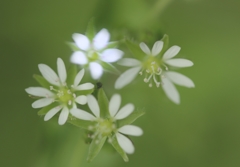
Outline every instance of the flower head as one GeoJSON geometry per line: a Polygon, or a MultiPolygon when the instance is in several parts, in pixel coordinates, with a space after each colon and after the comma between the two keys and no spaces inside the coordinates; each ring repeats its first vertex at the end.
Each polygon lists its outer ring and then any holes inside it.
{"type": "Polygon", "coordinates": [[[149,87],[152,87],[154,83],[158,87],[161,85],[164,91],[170,100],[177,104],[180,104],[180,99],[179,94],[173,83],[176,84],[187,87],[194,87],[194,84],[191,79],[177,72],[169,71],[169,67],[176,67],[180,68],[185,67],[189,67],[193,65],[193,62],[189,60],[180,58],[174,58],[179,52],[181,48],[178,46],[171,46],[161,57],[161,53],[164,43],[163,41],[156,41],[151,51],[145,43],[140,43],[140,48],[145,55],[141,61],[136,59],[128,58],[121,59],[119,62],[120,65],[126,66],[131,68],[120,75],[115,84],[115,89],[120,89],[128,84],[138,75],[144,75],[144,82],[149,84],[149,87]]]}
{"type": "Polygon", "coordinates": [[[32,96],[39,98],[39,99],[32,103],[32,107],[34,108],[51,107],[46,111],[44,119],[46,122],[50,119],[55,115],[61,110],[61,112],[58,121],[59,124],[62,125],[67,121],[70,108],[76,108],[77,104],[83,105],[87,103],[87,97],[80,92],[86,90],[90,90],[94,88],[94,84],[88,83],[80,84],[81,81],[84,75],[84,69],[81,70],[76,76],[72,85],[70,85],[66,82],[67,80],[67,74],[64,62],[61,58],[57,58],[57,65],[58,75],[48,66],[44,64],[39,64],[38,66],[41,73],[43,77],[42,79],[47,82],[48,86],[42,87],[30,87],[25,89],[26,92],[32,96]]]}
{"type": "Polygon", "coordinates": [[[74,117],[84,120],[93,121],[95,122],[95,125],[89,127],[89,130],[94,132],[94,133],[91,138],[95,138],[99,139],[95,141],[99,141],[104,137],[108,137],[108,141],[112,143],[112,140],[116,138],[118,143],[120,146],[126,153],[131,154],[134,152],[134,147],[131,141],[126,135],[137,136],[139,136],[143,134],[143,133],[142,129],[136,126],[132,125],[124,125],[119,127],[117,122],[121,120],[126,119],[134,110],[134,105],[130,103],[120,108],[121,102],[121,96],[118,94],[114,94],[110,100],[108,107],[108,116],[106,117],[102,116],[101,117],[99,104],[94,96],[90,95],[88,95],[88,105],[91,110],[93,114],[93,115],[87,112],[80,109],[74,108],[70,111],[74,117]]]}
{"type": "Polygon", "coordinates": [[[93,79],[98,79],[102,76],[104,68],[107,66],[105,65],[112,67],[109,63],[112,63],[117,61],[123,56],[123,52],[119,49],[113,48],[110,47],[111,43],[109,42],[110,38],[110,35],[106,28],[101,30],[101,31],[97,33],[93,39],[91,39],[85,35],[76,33],[72,36],[75,43],[79,50],[75,51],[72,55],[71,58],[71,62],[77,64],[89,67],[91,75],[93,79]]]}

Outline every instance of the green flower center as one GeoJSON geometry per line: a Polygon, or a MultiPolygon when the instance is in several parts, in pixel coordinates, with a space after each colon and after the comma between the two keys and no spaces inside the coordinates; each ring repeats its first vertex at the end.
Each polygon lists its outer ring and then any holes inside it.
{"type": "Polygon", "coordinates": [[[51,90],[55,91],[57,96],[56,100],[60,102],[60,103],[66,105],[70,105],[70,107],[73,103],[76,96],[71,90],[66,87],[60,87],[60,89],[58,90],[54,89],[51,85],[50,90],[51,90]]]}
{"type": "Polygon", "coordinates": [[[101,120],[99,121],[98,132],[103,136],[109,136],[116,128],[115,124],[111,121],[107,119],[103,120],[101,120]]]}
{"type": "Polygon", "coordinates": [[[143,70],[138,74],[143,75],[144,72],[145,74],[144,82],[149,83],[149,87],[152,87],[152,82],[154,82],[155,83],[157,87],[159,87],[161,83],[161,78],[163,77],[162,72],[162,67],[165,67],[166,70],[168,70],[167,66],[160,60],[154,56],[147,56],[147,59],[143,62],[142,67],[143,65],[143,70]]]}
{"type": "Polygon", "coordinates": [[[87,54],[87,56],[90,62],[91,61],[95,61],[99,59],[99,55],[98,54],[95,50],[91,49],[90,49],[87,54]]]}

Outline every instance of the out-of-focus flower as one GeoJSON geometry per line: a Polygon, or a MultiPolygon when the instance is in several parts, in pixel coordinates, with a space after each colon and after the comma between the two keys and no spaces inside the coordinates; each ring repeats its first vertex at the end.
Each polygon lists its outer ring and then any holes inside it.
{"type": "Polygon", "coordinates": [[[110,38],[110,35],[107,29],[103,29],[97,33],[92,40],[91,38],[90,38],[82,34],[76,33],[73,34],[73,39],[75,43],[79,50],[77,50],[72,54],[71,58],[71,62],[77,64],[87,67],[89,67],[91,75],[94,80],[98,79],[102,76],[104,69],[109,70],[109,67],[113,68],[111,64],[109,64],[118,61],[123,56],[123,52],[121,50],[114,48],[113,47],[111,42],[109,42],[110,38]]]}

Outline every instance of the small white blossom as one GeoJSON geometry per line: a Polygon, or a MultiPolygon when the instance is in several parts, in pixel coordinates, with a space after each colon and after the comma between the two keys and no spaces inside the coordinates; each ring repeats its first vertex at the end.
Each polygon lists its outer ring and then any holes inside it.
{"type": "Polygon", "coordinates": [[[45,121],[48,121],[50,119],[55,115],[61,110],[61,112],[58,121],[59,124],[62,125],[67,121],[69,114],[69,110],[72,108],[76,108],[76,103],[83,105],[87,103],[87,97],[84,95],[75,96],[77,91],[85,90],[89,90],[94,88],[94,85],[90,83],[79,84],[81,81],[83,77],[84,73],[84,69],[81,70],[76,76],[74,82],[74,84],[69,87],[68,86],[66,82],[67,78],[67,74],[64,62],[61,58],[57,58],[57,65],[58,75],[48,66],[44,64],[39,64],[38,66],[40,71],[42,75],[52,86],[49,87],[49,89],[41,87],[30,87],[25,89],[25,91],[29,94],[33,96],[40,97],[40,99],[32,103],[32,107],[35,108],[40,108],[45,107],[55,102],[57,103],[57,106],[53,108],[48,111],[44,118],[45,121]]]}
{"type": "Polygon", "coordinates": [[[117,125],[115,121],[123,119],[129,116],[134,110],[134,105],[130,103],[125,105],[120,110],[121,100],[121,96],[118,94],[114,94],[110,100],[109,105],[109,111],[110,117],[108,118],[101,118],[100,115],[100,111],[98,103],[95,97],[91,95],[88,95],[88,105],[94,115],[91,114],[83,110],[75,108],[71,109],[71,114],[77,118],[84,120],[95,121],[97,122],[96,127],[91,127],[91,131],[95,128],[96,131],[94,136],[98,135],[101,136],[107,136],[109,137],[109,141],[111,141],[111,136],[115,135],[119,144],[121,147],[126,153],[131,154],[134,152],[134,147],[131,141],[125,135],[137,136],[141,136],[143,133],[142,129],[136,126],[132,125],[125,125],[117,129],[117,125]]]}
{"type": "Polygon", "coordinates": [[[97,33],[93,39],[94,40],[90,40],[86,35],[76,33],[72,36],[75,43],[80,50],[73,53],[71,57],[71,62],[76,64],[83,65],[83,66],[88,65],[90,70],[91,75],[93,79],[99,79],[102,75],[104,70],[100,62],[111,63],[118,61],[123,56],[123,52],[121,50],[114,48],[108,48],[106,47],[110,44],[109,39],[110,41],[110,36],[109,32],[105,29],[102,29],[101,31],[97,33]]]}
{"type": "Polygon", "coordinates": [[[167,97],[175,103],[178,104],[180,103],[180,97],[178,92],[174,84],[190,88],[195,86],[192,80],[185,76],[179,73],[175,72],[169,70],[168,66],[177,67],[181,68],[184,67],[189,67],[193,65],[192,61],[180,58],[173,58],[178,54],[180,50],[180,46],[173,46],[166,51],[161,58],[158,57],[163,47],[163,41],[156,41],[151,51],[145,43],[140,43],[140,47],[142,51],[146,54],[144,61],[142,62],[138,60],[130,58],[126,58],[119,60],[118,64],[129,67],[132,67],[120,75],[115,84],[115,89],[120,89],[122,88],[134,80],[134,79],[138,74],[145,75],[144,82],[149,83],[149,87],[152,87],[153,83],[158,87],[161,85],[167,97]]]}

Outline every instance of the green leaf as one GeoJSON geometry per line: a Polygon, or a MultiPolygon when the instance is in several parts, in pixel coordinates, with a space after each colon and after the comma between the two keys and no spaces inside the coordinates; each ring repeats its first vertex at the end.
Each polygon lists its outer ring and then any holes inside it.
{"type": "Polygon", "coordinates": [[[129,160],[127,155],[124,151],[120,146],[117,140],[116,136],[115,135],[112,139],[111,145],[112,143],[112,145],[116,150],[122,157],[125,162],[128,162],[129,160]]]}
{"type": "Polygon", "coordinates": [[[85,95],[92,94],[94,90],[94,87],[93,89],[85,90],[75,90],[75,92],[76,96],[83,95],[85,95]]]}
{"type": "Polygon", "coordinates": [[[93,122],[89,121],[82,120],[78,119],[69,119],[67,122],[73,125],[84,129],[88,129],[90,127],[88,126],[93,126],[93,122]]]}
{"type": "Polygon", "coordinates": [[[105,70],[111,73],[119,75],[120,73],[120,72],[117,68],[110,64],[102,61],[99,61],[99,62],[103,68],[105,70]]]}
{"type": "Polygon", "coordinates": [[[118,121],[118,126],[119,128],[125,125],[128,125],[132,123],[141,116],[145,114],[145,112],[141,111],[137,111],[135,112],[134,112],[124,119],[118,121]]]}
{"type": "Polygon", "coordinates": [[[164,34],[163,38],[160,40],[164,42],[163,48],[161,52],[162,54],[166,52],[168,48],[169,42],[169,36],[166,34],[164,34]]]}
{"type": "Polygon", "coordinates": [[[39,110],[37,114],[41,116],[46,114],[47,112],[53,108],[58,106],[59,104],[55,102],[56,103],[53,103],[45,107],[40,110],[39,110]]]}
{"type": "Polygon", "coordinates": [[[125,42],[127,46],[134,56],[136,58],[139,60],[141,60],[147,55],[141,50],[140,46],[128,39],[127,38],[125,42]]]}
{"type": "Polygon", "coordinates": [[[66,42],[66,44],[70,47],[72,51],[80,51],[80,48],[73,42],[66,42]]]}
{"type": "Polygon", "coordinates": [[[90,40],[91,41],[92,41],[96,33],[95,33],[94,18],[92,18],[88,23],[87,30],[86,31],[86,35],[90,40]]]}
{"type": "Polygon", "coordinates": [[[101,117],[104,118],[109,116],[109,108],[108,110],[109,103],[108,99],[103,89],[104,88],[100,88],[98,91],[98,102],[99,104],[101,117]]]}
{"type": "Polygon", "coordinates": [[[66,81],[69,86],[73,85],[75,78],[77,74],[77,65],[71,65],[68,70],[67,73],[67,81],[66,81]]]}
{"type": "Polygon", "coordinates": [[[48,89],[50,88],[51,84],[43,77],[39,75],[35,74],[34,73],[33,77],[40,85],[48,89]]]}
{"type": "Polygon", "coordinates": [[[89,148],[89,151],[87,159],[88,162],[92,161],[100,151],[105,142],[107,138],[107,136],[103,137],[99,139],[99,138],[97,135],[92,141],[89,148]]]}
{"type": "Polygon", "coordinates": [[[113,41],[115,42],[109,42],[108,44],[104,49],[104,50],[107,49],[112,48],[116,48],[118,46],[119,42],[117,41],[113,41]]]}

